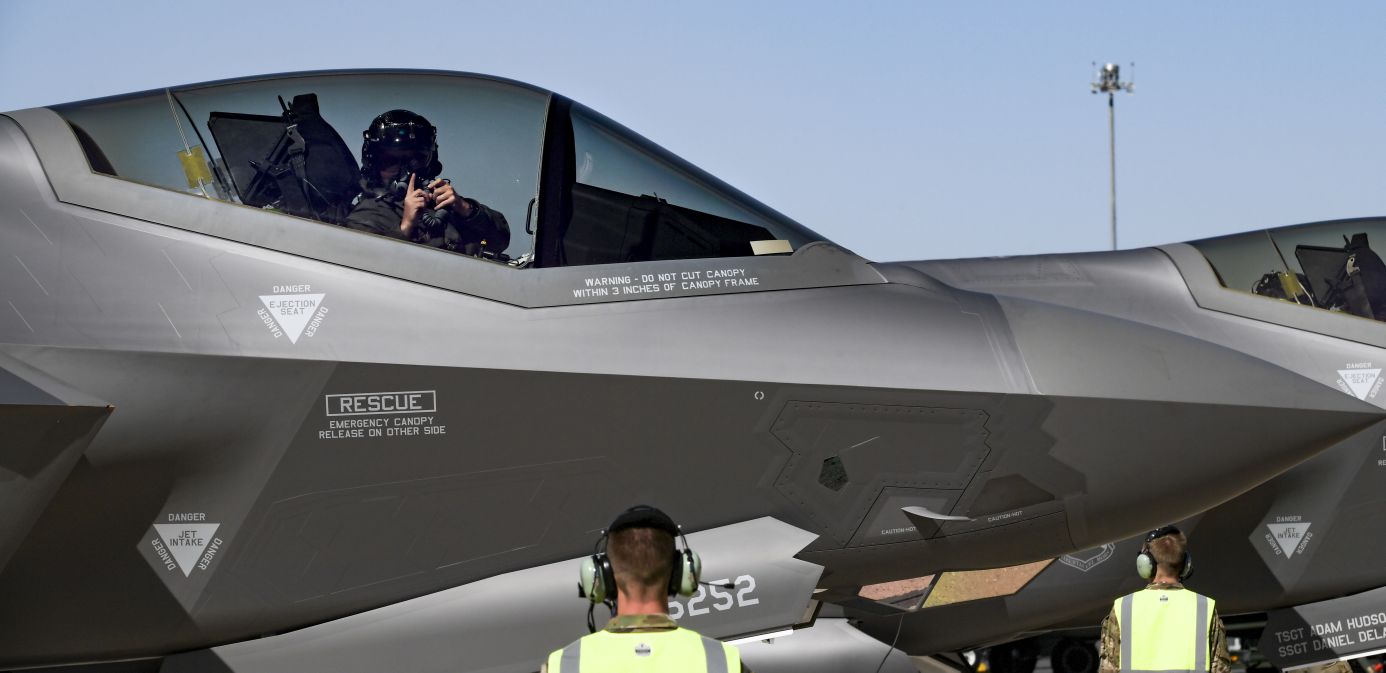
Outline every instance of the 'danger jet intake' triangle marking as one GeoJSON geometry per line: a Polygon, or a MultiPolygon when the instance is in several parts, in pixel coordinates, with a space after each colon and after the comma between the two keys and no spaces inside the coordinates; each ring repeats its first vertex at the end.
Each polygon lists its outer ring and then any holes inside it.
{"type": "Polygon", "coordinates": [[[1279,523],[1275,524],[1266,524],[1287,559],[1293,555],[1311,524],[1307,523],[1279,523]]]}
{"type": "Polygon", "coordinates": [[[295,343],[325,297],[324,293],[317,294],[263,295],[259,297],[275,321],[288,337],[291,343],[295,343]]]}
{"type": "Polygon", "coordinates": [[[154,527],[185,576],[189,576],[199,557],[208,544],[219,525],[218,523],[175,523],[173,524],[154,524],[154,527]]]}
{"type": "Polygon", "coordinates": [[[1380,375],[1381,368],[1373,369],[1352,369],[1338,370],[1339,376],[1355,396],[1362,400],[1366,399],[1380,375]]]}

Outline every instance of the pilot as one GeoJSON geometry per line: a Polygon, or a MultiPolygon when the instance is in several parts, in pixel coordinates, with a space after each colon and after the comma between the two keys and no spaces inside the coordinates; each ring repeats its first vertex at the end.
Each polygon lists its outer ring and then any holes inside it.
{"type": "Polygon", "coordinates": [[[502,214],[470,198],[460,197],[450,180],[437,178],[443,168],[437,157],[436,129],[424,117],[407,110],[395,109],[377,116],[363,133],[361,173],[362,193],[344,223],[347,227],[476,256],[495,256],[508,248],[510,236],[508,223],[502,214]]]}
{"type": "Polygon", "coordinates": [[[582,563],[579,592],[594,604],[604,602],[610,607],[614,598],[614,615],[602,631],[595,631],[589,606],[588,627],[594,632],[550,654],[540,673],[578,673],[582,671],[639,671],[660,672],[749,671],[741,665],[737,648],[681,627],[668,616],[668,599],[676,594],[690,596],[698,586],[702,563],[684,539],[683,549],[676,549],[675,536],[682,537],[678,526],[660,509],[641,505],[624,511],[605,530],[597,552],[582,563]]]}
{"type": "Polygon", "coordinates": [[[1100,673],[1185,670],[1230,673],[1230,658],[1227,648],[1225,627],[1217,612],[1214,600],[1184,588],[1181,582],[1192,574],[1192,562],[1185,535],[1175,526],[1165,526],[1148,533],[1136,560],[1138,573],[1150,582],[1145,589],[1117,599],[1102,626],[1100,673]]]}

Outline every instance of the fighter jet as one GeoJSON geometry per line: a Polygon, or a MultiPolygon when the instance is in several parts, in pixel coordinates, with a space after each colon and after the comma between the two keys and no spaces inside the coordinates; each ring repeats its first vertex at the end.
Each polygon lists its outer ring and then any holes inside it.
{"type": "MultiPolygon", "coordinates": [[[[575,596],[575,572],[613,513],[643,501],[670,512],[704,560],[704,592],[670,603],[679,622],[718,638],[757,638],[811,625],[823,604],[852,604],[862,586],[939,571],[1030,563],[1107,543],[1215,507],[1386,418],[1366,377],[1382,357],[1379,323],[1353,315],[1371,304],[1367,284],[1274,276],[1289,299],[1260,296],[1232,283],[1232,261],[1189,245],[1070,257],[878,264],[855,255],[589,108],[546,90],[491,77],[445,72],[350,71],[295,74],[208,83],[6,113],[0,122],[0,413],[7,437],[0,494],[10,513],[0,535],[0,668],[115,662],[125,670],[533,671],[544,655],[583,633],[587,603],[575,596]],[[355,227],[357,210],[405,198],[404,171],[435,194],[451,192],[505,222],[509,237],[469,238],[464,210],[380,235],[355,227]],[[411,150],[390,167],[373,151],[387,137],[411,150]],[[393,125],[375,123],[392,108],[427,120],[393,125]]],[[[1318,271],[1350,256],[1345,247],[1316,256],[1318,271]]]]}
{"type": "MultiPolygon", "coordinates": [[[[1376,424],[1238,498],[1177,524],[1191,537],[1196,563],[1190,587],[1217,598],[1219,611],[1252,642],[1277,665],[1299,664],[1386,647],[1386,633],[1366,628],[1341,652],[1325,647],[1304,652],[1261,632],[1269,612],[1328,600],[1343,623],[1357,616],[1369,596],[1379,607],[1386,585],[1386,567],[1379,562],[1386,543],[1386,521],[1379,515],[1386,506],[1386,424],[1376,424]]],[[[948,652],[1030,639],[995,651],[992,668],[1005,671],[1025,670],[1037,654],[1051,654],[1051,667],[1058,673],[1089,673],[1096,670],[1095,628],[1116,597],[1144,586],[1132,563],[1144,537],[1137,536],[1063,556],[1026,577],[1034,577],[1017,591],[930,605],[925,591],[900,591],[882,602],[892,606],[911,593],[920,610],[904,613],[850,611],[870,634],[890,641],[898,629],[897,648],[908,653],[948,652]]],[[[1362,219],[1305,224],[1221,239],[1198,241],[1189,246],[1208,255],[1213,270],[1229,285],[1280,299],[1282,303],[1313,305],[1303,286],[1315,283],[1299,269],[1312,266],[1313,255],[1338,255],[1344,266],[1330,265],[1322,277],[1348,288],[1351,277],[1332,278],[1360,253],[1366,266],[1371,254],[1345,250],[1352,242],[1386,238],[1386,219],[1362,219]],[[1285,270],[1280,245],[1311,263],[1285,270]],[[1280,279],[1301,285],[1299,292],[1280,292],[1280,279]],[[1258,247],[1264,255],[1246,254],[1258,247]]],[[[1345,392],[1380,407],[1380,351],[1361,362],[1344,362],[1336,372],[1320,374],[1345,392]]],[[[1008,261],[986,260],[988,268],[1003,264],[1078,268],[1083,258],[1056,256],[1008,261]]],[[[973,260],[931,264],[930,272],[957,282],[973,260]]],[[[1112,296],[1109,311],[1138,320],[1139,307],[1118,308],[1112,296]]],[[[1053,299],[1074,305],[1105,301],[1091,296],[1053,299]]],[[[1345,322],[1386,332],[1386,326],[1358,319],[1345,322]]],[[[1265,356],[1293,363],[1298,354],[1265,352],[1265,356]]],[[[1184,246],[1165,248],[1176,256],[1184,246]]],[[[1301,363],[1301,369],[1309,374],[1312,363],[1301,363]]],[[[1038,290],[1022,289],[1018,293],[1036,295],[1038,290]]]]}

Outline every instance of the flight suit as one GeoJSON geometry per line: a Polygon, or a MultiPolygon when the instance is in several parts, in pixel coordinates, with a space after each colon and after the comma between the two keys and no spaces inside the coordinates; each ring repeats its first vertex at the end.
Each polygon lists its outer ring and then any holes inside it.
{"type": "Polygon", "coordinates": [[[1230,673],[1231,663],[1227,648],[1225,627],[1218,615],[1214,601],[1186,589],[1180,584],[1151,583],[1143,590],[1116,600],[1102,627],[1100,673],[1125,673],[1142,670],[1179,671],[1195,669],[1199,638],[1194,634],[1205,634],[1203,659],[1209,673],[1230,673]],[[1196,624],[1199,600],[1205,601],[1206,611],[1202,625],[1196,624]],[[1123,623],[1124,601],[1131,600],[1128,623],[1123,623]],[[1123,661],[1123,654],[1131,656],[1132,661],[1123,661]],[[1134,637],[1127,635],[1134,627],[1134,637]],[[1168,608],[1173,614],[1163,614],[1168,608]]]}
{"type": "Polygon", "coordinates": [[[612,619],[603,630],[586,636],[550,654],[540,673],[578,673],[598,671],[604,673],[644,672],[673,673],[750,673],[740,662],[739,654],[735,647],[681,628],[665,614],[619,616],[612,619]]]}
{"type": "MultiPolygon", "coordinates": [[[[419,224],[412,242],[471,255],[477,255],[484,240],[486,251],[501,252],[509,246],[510,234],[508,223],[504,215],[470,198],[465,198],[472,211],[472,217],[462,218],[453,212],[443,231],[425,232],[419,224]]],[[[342,224],[348,228],[404,240],[405,236],[399,229],[404,210],[403,204],[394,198],[364,194],[342,224]]]]}

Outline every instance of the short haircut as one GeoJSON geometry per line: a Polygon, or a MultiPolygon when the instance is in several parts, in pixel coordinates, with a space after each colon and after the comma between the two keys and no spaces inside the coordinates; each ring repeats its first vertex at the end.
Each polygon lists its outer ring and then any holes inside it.
{"type": "Polygon", "coordinates": [[[1164,567],[1173,574],[1178,575],[1183,568],[1184,556],[1187,550],[1187,537],[1181,532],[1176,531],[1170,534],[1159,537],[1149,543],[1150,554],[1160,566],[1164,567]]]}
{"type": "Polygon", "coordinates": [[[629,594],[656,589],[667,589],[673,568],[674,538],[667,532],[656,528],[634,527],[619,529],[608,536],[607,550],[618,588],[629,594]]]}

